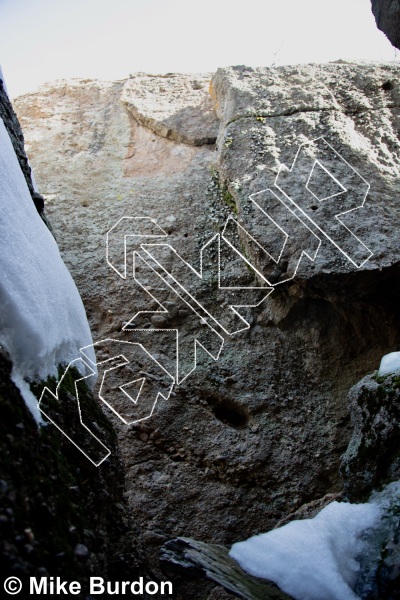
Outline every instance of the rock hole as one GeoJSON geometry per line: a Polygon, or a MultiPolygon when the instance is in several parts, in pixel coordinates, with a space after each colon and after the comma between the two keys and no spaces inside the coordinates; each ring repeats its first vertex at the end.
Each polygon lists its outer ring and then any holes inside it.
{"type": "Polygon", "coordinates": [[[385,91],[389,91],[393,89],[393,83],[390,81],[386,81],[386,82],[382,84],[381,89],[383,89],[385,91]]]}
{"type": "Polygon", "coordinates": [[[317,205],[313,205],[309,208],[314,211],[318,209],[318,206],[317,205]]]}
{"type": "Polygon", "coordinates": [[[245,410],[240,406],[236,404],[231,400],[211,397],[206,399],[211,408],[216,419],[229,426],[236,429],[240,429],[245,428],[249,421],[249,416],[245,410]]]}
{"type": "Polygon", "coordinates": [[[282,272],[283,273],[287,273],[288,269],[288,260],[281,260],[279,265],[282,272]]]}

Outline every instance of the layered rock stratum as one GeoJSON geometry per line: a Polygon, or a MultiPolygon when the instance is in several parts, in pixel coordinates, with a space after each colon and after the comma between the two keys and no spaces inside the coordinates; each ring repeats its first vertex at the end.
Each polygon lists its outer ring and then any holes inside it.
{"type": "MultiPolygon", "coordinates": [[[[150,254],[178,280],[191,281],[190,294],[209,310],[200,314],[206,332],[211,336],[210,324],[225,342],[217,361],[199,349],[196,368],[164,401],[161,397],[151,418],[127,427],[105,407],[118,432],[126,476],[126,495],[137,524],[148,564],[160,578],[159,548],[166,540],[180,535],[227,545],[269,528],[310,502],[340,496],[342,489],[339,465],[352,434],[347,398],[348,390],[379,365],[380,356],[400,346],[399,297],[399,258],[400,76],[396,65],[364,65],[341,63],[258,69],[233,67],[202,75],[133,75],[127,80],[112,82],[85,80],[59,81],[17,99],[15,105],[25,136],[28,154],[61,251],[82,295],[95,341],[110,338],[142,342],[165,369],[170,370],[175,358],[173,333],[164,330],[178,329],[189,345],[182,346],[191,361],[189,340],[196,332],[190,307],[142,262],[132,278],[132,250],[142,251],[133,237],[127,242],[127,278],[120,277],[106,261],[106,234],[122,217],[151,218],[165,231],[164,239],[187,261],[199,270],[201,248],[209,242],[204,254],[207,277],[191,279],[169,248],[149,248],[150,254]],[[231,336],[238,318],[229,308],[231,296],[222,286],[252,288],[246,299],[255,306],[243,312],[250,327],[231,336]],[[145,287],[165,308],[165,314],[137,313],[155,309],[145,287]],[[222,285],[218,286],[217,241],[209,241],[219,233],[222,285]],[[225,325],[219,328],[209,314],[225,325]],[[126,332],[121,329],[136,316],[126,332]]],[[[224,591],[177,581],[177,597],[221,598],[224,591]]],[[[124,236],[131,233],[126,219],[112,240],[112,261],[119,271],[124,261],[124,236]]],[[[117,403],[117,382],[113,392],[117,403]]]]}

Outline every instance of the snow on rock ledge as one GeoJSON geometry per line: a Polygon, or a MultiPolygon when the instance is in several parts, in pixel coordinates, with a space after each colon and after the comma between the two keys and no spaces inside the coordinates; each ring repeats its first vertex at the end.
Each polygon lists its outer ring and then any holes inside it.
{"type": "Polygon", "coordinates": [[[291,522],[281,527],[233,545],[230,554],[244,570],[254,576],[275,582],[284,591],[297,600],[360,600],[352,589],[356,582],[359,566],[357,559],[363,548],[361,536],[366,530],[377,524],[381,513],[377,504],[360,504],[340,503],[335,501],[329,504],[314,518],[291,522]]]}
{"type": "MultiPolygon", "coordinates": [[[[31,411],[38,421],[39,412],[23,380],[42,380],[51,375],[57,375],[57,367],[79,357],[79,349],[93,342],[82,301],[70,274],[62,260],[56,243],[35,209],[11,142],[2,120],[0,118],[0,198],[2,209],[0,224],[0,237],[2,248],[0,255],[0,344],[9,354],[13,364],[13,380],[19,388],[31,411]]],[[[92,358],[95,363],[94,353],[92,358]]]]}
{"type": "Polygon", "coordinates": [[[400,373],[400,352],[393,352],[386,355],[382,358],[378,372],[378,376],[385,376],[391,374],[400,373]]]}

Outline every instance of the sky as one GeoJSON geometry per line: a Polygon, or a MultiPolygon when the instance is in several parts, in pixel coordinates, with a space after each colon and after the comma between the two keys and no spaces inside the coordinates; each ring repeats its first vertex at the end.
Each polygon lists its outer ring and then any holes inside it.
{"type": "Polygon", "coordinates": [[[341,59],[389,61],[400,60],[395,50],[376,26],[370,7],[370,0],[207,0],[197,1],[187,0],[0,0],[0,62],[11,98],[32,91],[45,82],[75,77],[107,79],[123,79],[135,72],[159,73],[176,72],[213,72],[219,67],[232,65],[269,66],[310,62],[324,62],[341,59]]]}

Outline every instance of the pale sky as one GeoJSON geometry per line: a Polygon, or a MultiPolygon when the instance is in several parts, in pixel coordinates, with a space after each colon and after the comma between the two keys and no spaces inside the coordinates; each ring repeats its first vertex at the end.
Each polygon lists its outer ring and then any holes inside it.
{"type": "Polygon", "coordinates": [[[212,72],[221,66],[245,64],[251,66],[265,66],[312,62],[325,62],[338,59],[392,61],[396,58],[395,50],[376,26],[370,7],[370,0],[204,0],[200,1],[182,0],[0,0],[0,61],[11,97],[36,89],[40,84],[57,79],[77,77],[108,79],[120,79],[139,71],[151,73],[184,72],[212,72]]]}

